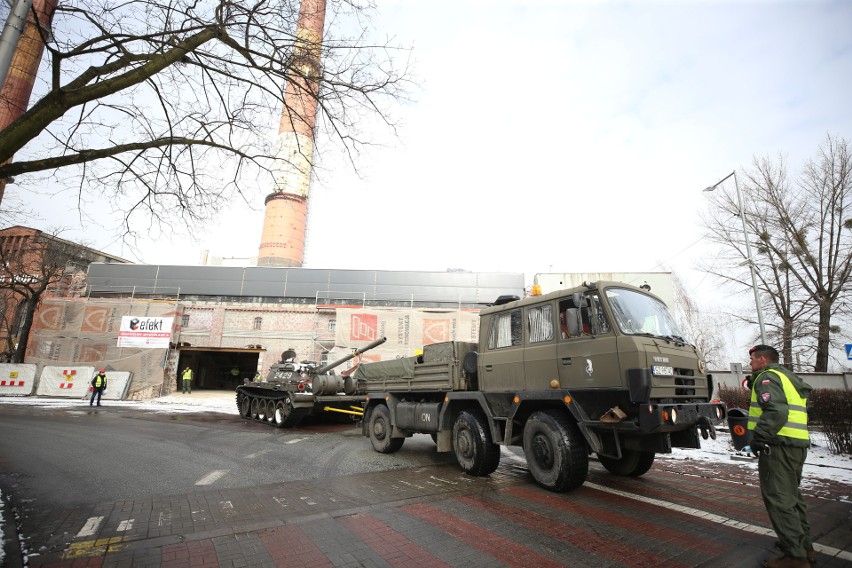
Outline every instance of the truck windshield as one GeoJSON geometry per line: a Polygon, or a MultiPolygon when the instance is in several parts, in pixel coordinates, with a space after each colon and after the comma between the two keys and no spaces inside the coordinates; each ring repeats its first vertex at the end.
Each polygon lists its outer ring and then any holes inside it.
{"type": "Polygon", "coordinates": [[[617,288],[608,288],[605,293],[618,326],[623,333],[637,335],[652,335],[676,341],[685,342],[681,331],[666,306],[660,301],[650,296],[632,290],[617,288]]]}

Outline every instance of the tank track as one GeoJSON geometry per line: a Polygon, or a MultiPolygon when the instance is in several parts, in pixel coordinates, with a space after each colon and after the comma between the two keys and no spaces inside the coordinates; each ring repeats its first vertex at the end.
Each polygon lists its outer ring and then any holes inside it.
{"type": "Polygon", "coordinates": [[[236,401],[238,412],[243,419],[252,419],[259,422],[270,424],[279,428],[291,428],[297,426],[303,418],[311,413],[311,408],[294,408],[290,400],[290,394],[286,391],[279,391],[271,395],[252,393],[245,393],[238,390],[236,394],[236,401]]]}

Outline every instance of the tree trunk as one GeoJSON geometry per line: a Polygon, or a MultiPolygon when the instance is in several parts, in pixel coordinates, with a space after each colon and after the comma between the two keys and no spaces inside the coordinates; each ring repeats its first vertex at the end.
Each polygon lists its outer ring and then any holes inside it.
{"type": "Polygon", "coordinates": [[[23,320],[18,338],[18,344],[11,361],[13,363],[23,363],[25,358],[30,331],[33,323],[35,312],[40,300],[40,295],[26,300],[26,308],[23,314],[23,320]]]}
{"type": "Polygon", "coordinates": [[[819,307],[818,334],[817,341],[816,360],[814,372],[827,372],[829,360],[830,336],[831,305],[827,302],[821,301],[819,307]]]}
{"type": "Polygon", "coordinates": [[[793,321],[785,317],[782,321],[782,327],[781,331],[782,339],[782,355],[785,366],[791,369],[795,369],[793,357],[793,321]]]}

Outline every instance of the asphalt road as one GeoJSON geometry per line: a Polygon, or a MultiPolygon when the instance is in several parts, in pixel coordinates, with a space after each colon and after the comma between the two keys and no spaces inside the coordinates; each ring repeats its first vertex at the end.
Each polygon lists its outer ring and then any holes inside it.
{"type": "Polygon", "coordinates": [[[295,430],[282,430],[234,416],[211,412],[174,414],[108,406],[53,409],[0,405],[0,487],[25,495],[29,501],[40,507],[70,507],[94,501],[113,501],[190,492],[207,487],[231,488],[308,479],[330,479],[345,475],[455,462],[451,454],[438,454],[429,436],[419,435],[406,441],[403,449],[391,456],[377,454],[353,424],[308,424],[295,430]]]}
{"type": "MultiPolygon", "coordinates": [[[[147,567],[222,566],[456,566],[467,568],[502,566],[621,566],[748,567],[772,556],[774,537],[751,472],[726,459],[711,465],[659,459],[643,478],[614,477],[593,461],[586,485],[567,494],[552,494],[533,484],[520,452],[504,450],[498,470],[488,477],[473,478],[462,473],[451,454],[438,454],[429,436],[409,438],[399,453],[378,455],[353,424],[306,424],[289,431],[215,412],[173,414],[113,406],[52,409],[0,404],[0,485],[5,499],[11,498],[29,554],[29,566],[143,566],[147,567]]],[[[852,567],[852,511],[847,488],[828,483],[807,494],[821,568],[852,567]]]]}

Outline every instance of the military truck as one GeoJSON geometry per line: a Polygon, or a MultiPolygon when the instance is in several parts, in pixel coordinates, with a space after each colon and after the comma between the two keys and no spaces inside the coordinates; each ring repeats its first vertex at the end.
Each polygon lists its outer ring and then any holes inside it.
{"type": "Polygon", "coordinates": [[[361,417],[365,394],[357,392],[357,382],[347,374],[329,373],[335,368],[357,356],[384,343],[387,339],[382,337],[334,362],[322,365],[311,362],[296,363],[296,353],[292,350],[284,351],[279,362],[272,365],[266,378],[259,382],[247,379],[236,390],[236,402],[239,413],[244,419],[252,419],[279,427],[295,427],[307,416],[329,413],[353,416],[355,420],[361,417]]]}
{"type": "Polygon", "coordinates": [[[498,468],[502,445],[522,447],[535,482],[552,491],[567,491],[582,485],[587,477],[590,455],[594,453],[607,470],[618,475],[641,476],[651,468],[657,453],[670,453],[673,448],[700,448],[700,438],[716,437],[714,425],[727,416],[723,403],[711,400],[714,384],[697,349],[685,339],[664,302],[648,291],[627,284],[601,281],[570,289],[520,299],[515,296],[497,298],[495,304],[481,310],[479,343],[451,342],[425,346],[421,356],[363,364],[353,374],[367,393],[362,429],[376,452],[391,453],[400,449],[405,439],[418,432],[431,434],[439,452],[453,451],[461,468],[470,475],[486,476],[498,468]]]}

